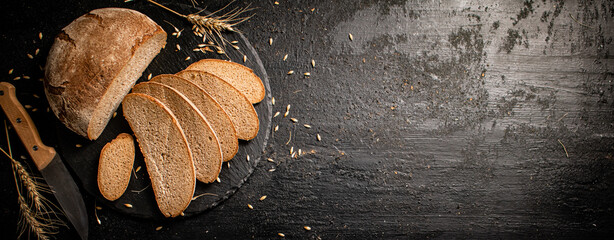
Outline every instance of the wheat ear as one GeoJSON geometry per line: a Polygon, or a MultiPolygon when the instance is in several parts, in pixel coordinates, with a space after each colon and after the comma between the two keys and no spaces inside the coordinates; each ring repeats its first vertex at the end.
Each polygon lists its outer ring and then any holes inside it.
{"type": "Polygon", "coordinates": [[[226,31],[235,32],[240,32],[235,26],[251,18],[253,15],[245,17],[240,17],[241,14],[252,10],[249,6],[244,8],[235,8],[219,16],[213,16],[216,14],[227,8],[233,1],[222,8],[216,11],[206,15],[199,15],[204,9],[196,13],[185,15],[175,11],[163,5],[152,0],[147,0],[151,3],[179,16],[188,20],[193,25],[192,30],[201,37],[203,37],[203,42],[212,41],[220,54],[225,54],[224,48],[229,41],[223,37],[222,32],[226,31]]]}
{"type": "Polygon", "coordinates": [[[51,192],[44,184],[37,182],[38,178],[31,175],[21,163],[13,158],[10,143],[10,139],[8,135],[8,128],[4,120],[5,129],[9,153],[0,147],[0,151],[10,159],[12,164],[13,173],[18,194],[18,204],[20,209],[19,234],[19,239],[28,229],[28,233],[34,233],[38,239],[49,239],[49,234],[56,234],[58,226],[62,226],[65,224],[57,218],[57,214],[53,210],[56,206],[41,194],[51,192]],[[24,189],[26,193],[24,198],[24,189]]]}

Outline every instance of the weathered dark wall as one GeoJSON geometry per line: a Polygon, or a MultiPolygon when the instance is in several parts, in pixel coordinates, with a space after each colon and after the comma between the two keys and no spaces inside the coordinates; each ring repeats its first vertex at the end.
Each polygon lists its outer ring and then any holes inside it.
{"type": "MultiPolygon", "coordinates": [[[[284,113],[287,105],[291,104],[290,116],[299,119],[298,124],[280,116],[273,119],[273,126],[279,125],[279,130],[271,134],[265,155],[276,162],[262,161],[248,181],[237,193],[218,207],[197,217],[161,222],[135,219],[104,209],[97,212],[102,224],[95,223],[92,197],[85,198],[90,212],[91,239],[276,238],[279,231],[289,238],[494,238],[552,238],[607,237],[614,228],[614,119],[613,68],[614,2],[605,1],[277,1],[252,2],[254,17],[239,26],[259,53],[269,75],[273,96],[277,99],[272,111],[284,113]],[[290,159],[290,147],[306,153],[296,159],[290,159]]],[[[25,1],[3,6],[3,22],[16,23],[2,26],[2,81],[8,81],[22,74],[34,74],[38,67],[25,56],[40,44],[43,56],[52,42],[32,42],[39,30],[50,36],[76,17],[94,8],[108,6],[142,7],[146,3],[101,2],[64,5],[60,3],[25,1]],[[13,67],[17,73],[5,75],[13,67]]],[[[2,193],[3,232],[12,233],[17,218],[14,188],[8,161],[0,161],[2,193]]],[[[46,105],[40,82],[13,81],[25,92],[20,100],[33,106],[46,105]],[[30,98],[31,93],[36,93],[42,98],[30,98]]],[[[33,117],[41,126],[51,114],[36,112],[33,117]]],[[[227,1],[208,2],[210,10],[222,7],[227,1]]],[[[42,131],[48,142],[54,142],[53,131],[42,131]]],[[[73,236],[69,230],[62,230],[61,236],[73,236]]],[[[234,6],[245,6],[248,2],[237,2],[234,6]]]]}

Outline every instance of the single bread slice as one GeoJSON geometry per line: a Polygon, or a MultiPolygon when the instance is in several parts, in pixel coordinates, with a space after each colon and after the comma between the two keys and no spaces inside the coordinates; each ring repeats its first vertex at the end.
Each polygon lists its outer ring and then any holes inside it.
{"type": "Polygon", "coordinates": [[[252,105],[243,94],[242,94],[235,88],[215,75],[202,71],[186,70],[175,74],[192,82],[207,92],[215,101],[219,103],[229,116],[237,132],[238,139],[251,140],[257,135],[259,128],[259,120],[256,111],[252,105]]]}
{"type": "Polygon", "coordinates": [[[253,70],[243,65],[233,62],[226,61],[218,59],[203,59],[188,66],[185,70],[195,70],[206,71],[219,77],[237,89],[246,96],[249,101],[253,104],[260,102],[265,96],[265,89],[261,80],[253,71],[253,70]]]}
{"type": "Polygon", "coordinates": [[[154,193],[158,206],[162,214],[167,217],[175,217],[181,214],[188,206],[194,193],[196,181],[192,154],[182,129],[173,113],[159,101],[148,95],[137,93],[129,93],[122,102],[123,113],[135,135],[140,149],[143,155],[154,193]]]}
{"type": "Polygon", "coordinates": [[[124,97],[135,83],[152,60],[166,43],[166,34],[162,28],[147,16],[134,10],[119,8],[105,8],[94,10],[78,18],[67,26],[57,35],[48,55],[45,70],[44,90],[51,109],[61,122],[74,132],[91,140],[97,139],[118,107],[124,97]]]}
{"type": "Polygon", "coordinates": [[[209,123],[193,103],[182,94],[173,88],[163,84],[155,82],[144,82],[134,86],[132,92],[135,93],[142,93],[154,97],[162,103],[176,116],[179,123],[182,128],[193,155],[194,166],[197,180],[206,183],[210,183],[216,180],[221,170],[222,162],[222,152],[216,134],[211,128],[209,123]]]}
{"type": "Polygon", "coordinates": [[[192,102],[205,117],[216,134],[222,150],[223,160],[226,161],[230,161],[238,151],[238,140],[235,128],[230,118],[221,106],[208,94],[204,90],[193,83],[183,78],[169,74],[163,74],[152,78],[150,82],[158,82],[174,88],[192,102]]]}
{"type": "Polygon", "coordinates": [[[97,180],[99,189],[104,198],[111,201],[116,200],[122,196],[128,186],[130,179],[135,157],[135,149],[133,137],[129,134],[125,133],[121,133],[114,139],[104,146],[100,154],[97,180]]]}

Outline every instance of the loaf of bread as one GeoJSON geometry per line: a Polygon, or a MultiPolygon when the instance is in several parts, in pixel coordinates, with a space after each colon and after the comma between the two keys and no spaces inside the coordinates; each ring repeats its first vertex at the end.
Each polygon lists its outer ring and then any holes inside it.
{"type": "Polygon", "coordinates": [[[205,90],[215,101],[219,103],[229,116],[237,132],[238,139],[250,140],[257,136],[259,128],[259,120],[256,111],[252,105],[242,93],[228,83],[216,76],[207,72],[191,70],[185,70],[176,74],[177,76],[182,77],[190,81],[205,90]]]}
{"type": "Polygon", "coordinates": [[[122,106],[124,115],[135,135],[140,149],[143,154],[157,204],[162,214],[167,217],[175,217],[181,214],[188,206],[193,196],[196,182],[195,172],[192,154],[185,135],[174,114],[159,101],[152,97],[141,93],[130,93],[123,99],[122,106]]]}
{"type": "Polygon", "coordinates": [[[230,161],[238,151],[238,138],[233,123],[222,107],[208,94],[204,90],[193,83],[183,78],[174,75],[166,74],[162,74],[151,79],[150,82],[156,82],[164,84],[173,88],[182,94],[194,104],[207,120],[218,138],[223,154],[223,161],[230,161]]]}
{"type": "Polygon", "coordinates": [[[97,180],[99,189],[103,197],[111,201],[113,201],[121,197],[128,186],[130,179],[135,157],[135,147],[133,137],[129,134],[125,133],[121,133],[113,140],[104,146],[100,154],[97,180]]]}
{"type": "Polygon", "coordinates": [[[176,117],[186,137],[188,144],[193,155],[193,159],[197,180],[206,183],[210,183],[216,180],[221,170],[222,162],[222,152],[216,134],[211,128],[209,123],[195,105],[182,94],[175,89],[166,85],[156,82],[145,82],[134,85],[132,93],[142,93],[151,96],[166,106],[176,117]]]}
{"type": "Polygon", "coordinates": [[[219,77],[237,89],[246,96],[247,99],[253,104],[260,102],[265,97],[265,88],[260,78],[254,74],[253,70],[243,65],[237,63],[216,59],[203,59],[188,66],[185,70],[198,70],[208,72],[219,77]]]}
{"type": "Polygon", "coordinates": [[[104,8],[94,10],[78,18],[67,26],[57,35],[48,55],[45,71],[44,89],[51,109],[61,122],[74,132],[91,140],[97,139],[104,129],[112,115],[118,107],[122,100],[152,60],[166,44],[166,34],[160,26],[143,14],[134,10],[118,8],[104,8]]]}

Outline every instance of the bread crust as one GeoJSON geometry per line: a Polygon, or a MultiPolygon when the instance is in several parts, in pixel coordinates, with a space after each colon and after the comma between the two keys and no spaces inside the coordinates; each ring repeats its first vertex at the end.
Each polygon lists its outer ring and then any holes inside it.
{"type": "Polygon", "coordinates": [[[131,83],[121,83],[130,86],[120,92],[111,94],[117,94],[122,97],[110,103],[101,100],[109,93],[109,87],[114,81],[118,81],[117,76],[134,56],[136,51],[145,43],[158,35],[163,34],[166,40],[166,34],[162,28],[147,16],[134,10],[118,8],[104,8],[94,10],[78,18],[67,26],[57,35],[49,53],[45,70],[44,88],[50,107],[59,120],[75,133],[93,140],[99,136],[101,130],[95,131],[89,128],[96,109],[106,109],[105,116],[110,116],[117,108],[121,102],[121,98],[127,94],[138,78],[130,79],[131,83]]]}

